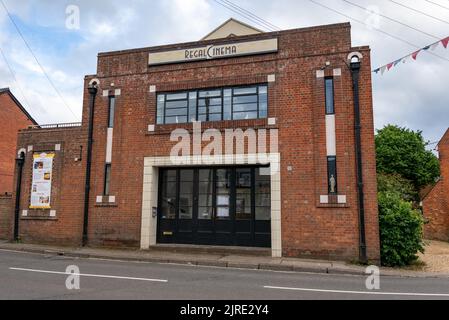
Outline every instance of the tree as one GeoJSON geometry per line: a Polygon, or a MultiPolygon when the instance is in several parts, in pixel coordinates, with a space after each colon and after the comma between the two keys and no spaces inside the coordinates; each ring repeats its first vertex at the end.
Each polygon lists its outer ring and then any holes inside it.
{"type": "Polygon", "coordinates": [[[440,173],[439,161],[431,151],[425,150],[428,145],[424,140],[421,131],[415,132],[411,130],[392,125],[389,125],[378,131],[375,139],[377,158],[377,167],[378,173],[389,174],[397,174],[412,182],[416,189],[419,190],[423,187],[434,182],[439,177],[440,173]]]}
{"type": "Polygon", "coordinates": [[[392,192],[396,193],[399,197],[405,201],[409,202],[418,203],[419,201],[419,194],[416,190],[412,182],[404,178],[397,174],[385,174],[381,173],[377,175],[378,188],[378,192],[386,193],[387,192],[392,192]]]}

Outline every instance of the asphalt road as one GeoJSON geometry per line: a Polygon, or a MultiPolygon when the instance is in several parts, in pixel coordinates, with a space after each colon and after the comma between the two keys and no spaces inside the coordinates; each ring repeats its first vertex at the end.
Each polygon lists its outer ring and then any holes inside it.
{"type": "Polygon", "coordinates": [[[421,278],[380,277],[381,291],[368,291],[365,285],[366,277],[356,276],[280,272],[167,264],[126,262],[92,259],[83,259],[5,251],[0,250],[0,300],[16,299],[63,300],[81,299],[170,300],[329,300],[337,299],[350,300],[444,299],[449,301],[449,279],[421,278]],[[66,286],[67,275],[66,268],[72,265],[78,266],[80,277],[80,290],[68,290],[66,286]]]}

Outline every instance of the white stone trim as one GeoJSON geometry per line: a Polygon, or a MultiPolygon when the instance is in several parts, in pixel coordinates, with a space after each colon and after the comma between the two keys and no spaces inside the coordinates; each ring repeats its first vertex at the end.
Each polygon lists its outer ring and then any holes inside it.
{"type": "Polygon", "coordinates": [[[150,93],[155,93],[157,89],[155,85],[150,85],[149,90],[150,93]]]}
{"type": "Polygon", "coordinates": [[[111,164],[112,162],[112,156],[113,138],[113,128],[108,128],[107,131],[107,136],[106,155],[106,162],[107,164],[111,164]]]}
{"type": "Polygon", "coordinates": [[[103,90],[103,94],[102,92],[103,97],[108,97],[109,95],[109,90],[103,90]]]}
{"type": "Polygon", "coordinates": [[[335,68],[337,69],[333,69],[333,75],[334,77],[338,77],[342,75],[342,72],[341,68],[335,68]]]}
{"type": "Polygon", "coordinates": [[[272,126],[270,125],[276,125],[277,121],[277,119],[275,118],[268,118],[268,125],[272,126]]]}
{"type": "Polygon", "coordinates": [[[115,203],[116,201],[116,197],[114,196],[109,196],[108,201],[110,203],[115,203]]]}
{"type": "Polygon", "coordinates": [[[23,210],[22,212],[22,216],[25,217],[29,216],[28,215],[28,210],[23,210]]]}
{"type": "Polygon", "coordinates": [[[61,149],[61,144],[55,144],[55,151],[60,151],[61,149]]]}
{"type": "Polygon", "coordinates": [[[22,153],[26,154],[27,152],[28,151],[24,148],[22,148],[18,150],[17,156],[20,157],[21,156],[21,152],[22,153]]]}
{"type": "Polygon", "coordinates": [[[273,83],[276,82],[276,76],[275,74],[271,74],[267,76],[267,80],[269,83],[273,83]]]}
{"type": "Polygon", "coordinates": [[[57,211],[55,210],[51,210],[50,213],[50,217],[56,217],[57,213],[57,211]]]}
{"type": "Polygon", "coordinates": [[[155,125],[148,125],[148,132],[154,132],[155,130],[155,125]]]}
{"type": "Polygon", "coordinates": [[[346,204],[347,202],[347,196],[345,195],[338,195],[338,204],[346,204]]]}
{"type": "MultiPolygon", "coordinates": [[[[272,257],[282,257],[282,241],[281,218],[281,185],[280,156],[279,152],[270,154],[244,155],[227,155],[219,157],[207,156],[192,156],[184,157],[184,165],[205,166],[209,163],[228,165],[229,164],[250,164],[271,165],[271,215],[272,257]],[[257,159],[266,159],[269,163],[263,163],[257,159]],[[256,163],[252,162],[255,158],[256,163]],[[209,162],[212,160],[216,162],[209,162]],[[220,162],[215,161],[220,160],[220,162]]],[[[158,194],[159,168],[173,166],[173,159],[170,157],[144,157],[144,163],[143,192],[141,224],[141,249],[149,249],[150,246],[156,245],[157,229],[157,217],[152,217],[152,208],[158,206],[158,194]]]]}
{"type": "Polygon", "coordinates": [[[326,138],[327,156],[336,156],[336,128],[335,115],[326,115],[326,138]]]}
{"type": "Polygon", "coordinates": [[[325,71],[323,70],[317,70],[316,73],[316,78],[324,78],[325,76],[325,71]]]}
{"type": "Polygon", "coordinates": [[[29,152],[32,152],[33,150],[33,145],[29,145],[27,148],[28,153],[29,152]]]}
{"type": "Polygon", "coordinates": [[[327,195],[321,195],[320,198],[320,204],[329,204],[329,196],[327,195]]]}
{"type": "Polygon", "coordinates": [[[121,89],[115,89],[114,94],[116,96],[120,96],[121,94],[121,89]]]}
{"type": "Polygon", "coordinates": [[[102,203],[103,201],[103,196],[97,196],[96,199],[97,204],[98,203],[102,203]]]}

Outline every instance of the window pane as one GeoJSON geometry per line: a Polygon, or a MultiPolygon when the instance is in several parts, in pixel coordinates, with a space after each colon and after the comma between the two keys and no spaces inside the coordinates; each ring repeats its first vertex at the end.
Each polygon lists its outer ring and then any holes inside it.
{"type": "Polygon", "coordinates": [[[221,121],[222,119],[221,113],[219,114],[210,114],[209,117],[209,121],[221,121]]]}
{"type": "Polygon", "coordinates": [[[163,181],[161,193],[161,208],[160,208],[162,215],[162,219],[175,219],[176,215],[176,170],[168,170],[163,172],[163,181]]]}
{"type": "Polygon", "coordinates": [[[234,97],[233,102],[234,104],[247,103],[257,103],[258,98],[257,95],[252,95],[250,96],[240,96],[234,97]]]}
{"type": "Polygon", "coordinates": [[[104,195],[107,196],[110,194],[110,187],[111,169],[111,165],[109,164],[108,163],[105,167],[105,172],[104,189],[104,195]]]}
{"type": "Polygon", "coordinates": [[[268,117],[268,110],[267,103],[265,102],[260,102],[259,105],[259,118],[264,118],[268,117]]]}
{"type": "Polygon", "coordinates": [[[268,90],[267,86],[259,86],[259,95],[267,95],[268,90]]]}
{"type": "Polygon", "coordinates": [[[157,109],[157,124],[163,124],[164,120],[164,115],[165,99],[165,95],[160,95],[158,96],[157,109]]]}
{"type": "Polygon", "coordinates": [[[116,101],[115,97],[110,97],[109,99],[109,103],[108,126],[109,128],[113,128],[114,126],[115,108],[115,101],[116,101]]]}
{"type": "Polygon", "coordinates": [[[203,98],[208,97],[221,97],[221,90],[217,90],[213,91],[202,91],[199,93],[199,97],[203,98]]]}
{"type": "Polygon", "coordinates": [[[258,117],[258,116],[257,112],[235,112],[232,119],[237,120],[253,119],[257,119],[258,117]]]}
{"type": "MultiPolygon", "coordinates": [[[[223,120],[231,120],[232,118],[232,101],[231,97],[226,97],[224,98],[223,109],[223,120]]],[[[230,91],[232,90],[228,90],[226,91],[230,91]]]]}
{"type": "Polygon", "coordinates": [[[187,99],[187,93],[176,93],[174,94],[167,94],[166,97],[167,100],[176,100],[187,99]]]}
{"type": "Polygon", "coordinates": [[[172,124],[187,123],[187,116],[176,116],[174,117],[166,117],[165,123],[168,124],[172,124]]]}
{"type": "Polygon", "coordinates": [[[212,206],[207,206],[205,207],[199,207],[198,210],[198,219],[201,220],[212,220],[213,210],[212,206]]]}
{"type": "Polygon", "coordinates": [[[257,88],[255,87],[249,87],[247,88],[242,88],[234,89],[234,95],[244,95],[253,94],[257,94],[257,88]]]}
{"type": "Polygon", "coordinates": [[[235,104],[234,107],[234,112],[240,112],[253,111],[257,111],[257,103],[253,103],[255,104],[235,104]]]}
{"type": "Polygon", "coordinates": [[[195,92],[190,92],[189,95],[189,122],[197,121],[196,120],[197,100],[197,93],[195,92]]]}
{"type": "Polygon", "coordinates": [[[167,109],[178,108],[187,108],[188,104],[187,100],[183,100],[179,101],[175,101],[169,102],[166,103],[166,107],[167,109]]]}
{"type": "Polygon", "coordinates": [[[180,189],[179,212],[179,219],[193,219],[193,188],[194,184],[193,180],[194,170],[181,170],[180,175],[180,189]]]}
{"type": "Polygon", "coordinates": [[[256,220],[259,221],[270,221],[271,219],[271,211],[270,207],[256,207],[256,220]]]}
{"type": "Polygon", "coordinates": [[[333,114],[335,113],[334,106],[334,96],[333,79],[326,79],[325,83],[326,105],[326,114],[333,114]]]}
{"type": "Polygon", "coordinates": [[[181,108],[183,109],[167,109],[166,111],[166,115],[167,117],[174,116],[186,116],[187,114],[187,109],[185,108],[181,108]]]}

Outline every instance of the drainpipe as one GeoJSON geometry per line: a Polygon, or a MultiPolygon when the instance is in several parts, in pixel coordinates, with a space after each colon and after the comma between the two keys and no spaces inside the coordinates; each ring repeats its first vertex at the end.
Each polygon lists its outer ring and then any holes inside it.
{"type": "Polygon", "coordinates": [[[20,206],[21,190],[22,180],[23,168],[25,160],[25,153],[21,152],[19,157],[16,160],[16,165],[18,169],[18,172],[16,188],[15,210],[14,223],[14,241],[18,241],[19,239],[19,224],[20,206]]]}
{"type": "Polygon", "coordinates": [[[366,236],[365,225],[365,214],[364,193],[363,170],[361,140],[361,122],[360,117],[359,82],[360,69],[361,67],[360,57],[356,56],[353,56],[350,64],[353,86],[354,109],[355,125],[355,148],[357,167],[357,177],[358,199],[359,223],[359,248],[360,246],[359,256],[360,262],[364,264],[368,263],[367,254],[366,236]]]}
{"type": "Polygon", "coordinates": [[[90,189],[91,173],[92,152],[93,136],[94,111],[95,105],[95,101],[96,95],[98,91],[98,82],[94,80],[89,83],[88,90],[90,95],[89,106],[88,143],[87,146],[86,174],[85,183],[84,210],[83,233],[82,238],[82,245],[87,246],[88,236],[89,206],[90,189]]]}

